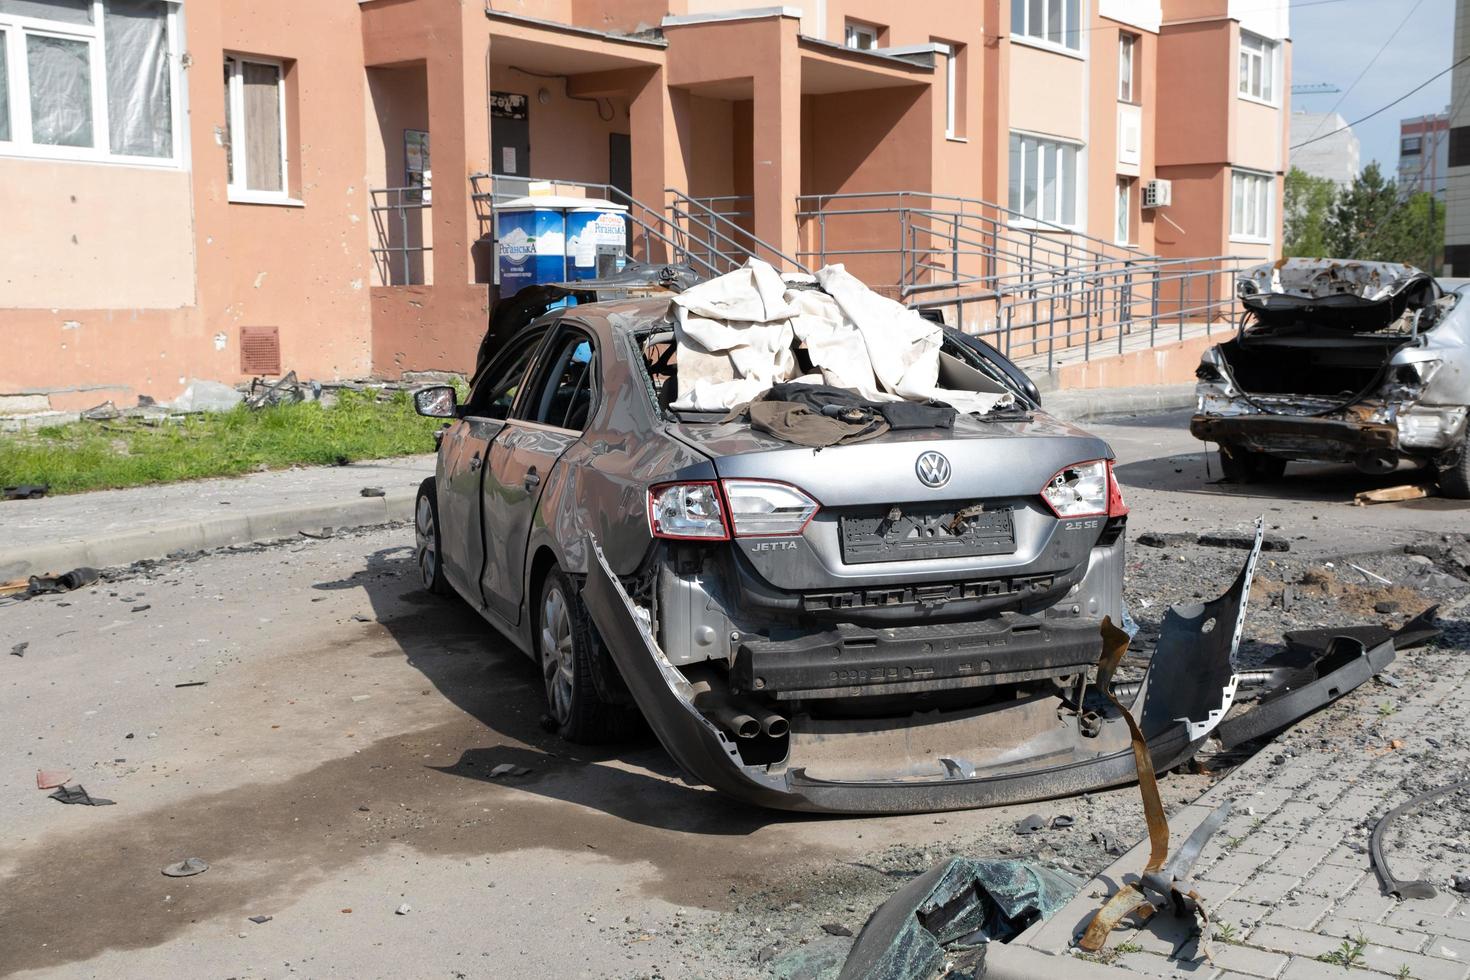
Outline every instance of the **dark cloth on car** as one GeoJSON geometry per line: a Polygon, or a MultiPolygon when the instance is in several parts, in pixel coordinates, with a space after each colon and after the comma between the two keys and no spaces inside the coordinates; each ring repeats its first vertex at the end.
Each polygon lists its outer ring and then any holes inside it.
{"type": "Polygon", "coordinates": [[[794,444],[822,448],[872,439],[889,431],[890,426],[881,416],[866,409],[858,408],[845,409],[841,414],[822,414],[805,404],[781,401],[761,400],[749,404],[746,408],[753,428],[794,444]]]}
{"type": "Polygon", "coordinates": [[[953,407],[935,400],[922,402],[902,401],[875,401],[866,399],[855,390],[820,384],[789,382],[774,385],[763,397],[763,401],[788,402],[806,405],[821,415],[833,415],[848,409],[866,410],[883,418],[892,430],[923,429],[953,429],[957,412],[953,407]]]}

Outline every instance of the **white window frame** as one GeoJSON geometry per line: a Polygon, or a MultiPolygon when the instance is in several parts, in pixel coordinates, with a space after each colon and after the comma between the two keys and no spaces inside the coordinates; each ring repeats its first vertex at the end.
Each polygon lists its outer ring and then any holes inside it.
{"type": "Polygon", "coordinates": [[[875,25],[858,21],[846,20],[844,30],[844,47],[855,50],[877,50],[880,43],[880,29],[875,25]],[[865,46],[858,42],[865,37],[870,43],[865,46]]]}
{"type": "Polygon", "coordinates": [[[1260,244],[1273,243],[1275,177],[1271,174],[1234,168],[1231,172],[1230,218],[1230,240],[1237,242],[1260,244]]]}
{"type": "Polygon", "coordinates": [[[1020,169],[1022,183],[1017,206],[1011,207],[1008,199],[1008,209],[1016,213],[1010,215],[1008,225],[1012,227],[1037,229],[1062,228],[1074,231],[1083,231],[1086,211],[1086,146],[1081,142],[1026,130],[1011,129],[1007,139],[1017,137],[1023,140],[1022,159],[1020,169]],[[1026,197],[1025,181],[1025,155],[1024,142],[1029,139],[1055,147],[1068,147],[1075,151],[1073,202],[1074,212],[1069,221],[1060,218],[1065,198],[1065,188],[1059,172],[1055,184],[1057,220],[1044,218],[1045,206],[1041,199],[1045,183],[1045,153],[1038,167],[1037,207],[1038,215],[1034,218],[1023,214],[1026,197]]]}
{"type": "Polygon", "coordinates": [[[1119,32],[1119,57],[1118,61],[1119,73],[1118,101],[1130,104],[1137,104],[1135,100],[1135,69],[1138,41],[1138,36],[1127,32],[1119,32]]]}
{"type": "Polygon", "coordinates": [[[1136,180],[1120,176],[1116,178],[1115,192],[1114,239],[1116,244],[1130,246],[1135,244],[1132,240],[1133,186],[1136,180]],[[1120,228],[1124,231],[1122,235],[1117,235],[1120,228]]]}
{"type": "Polygon", "coordinates": [[[1012,41],[1080,58],[1085,57],[1086,44],[1084,39],[1088,17],[1087,0],[1058,0],[1061,26],[1057,33],[1063,40],[1056,41],[1050,40],[1050,0],[1012,0],[1011,36],[1012,41]],[[1031,9],[1034,4],[1038,6],[1041,22],[1033,31],[1031,21],[1031,9]],[[1069,25],[1068,8],[1075,1],[1078,24],[1069,25]],[[1067,42],[1069,36],[1076,38],[1076,48],[1067,42]],[[1018,10],[1023,15],[1018,19],[1015,15],[1018,10]]]}
{"type": "Polygon", "coordinates": [[[226,97],[230,100],[230,131],[226,132],[231,158],[232,178],[227,185],[227,200],[233,203],[301,205],[301,200],[291,197],[286,97],[286,66],[283,60],[224,51],[225,66],[232,65],[226,97]],[[246,63],[273,67],[278,71],[277,96],[280,153],[281,191],[269,191],[249,188],[246,139],[237,139],[233,128],[245,126],[243,67],[246,63]]]}
{"type": "Polygon", "coordinates": [[[1266,37],[1242,30],[1240,34],[1237,91],[1237,95],[1241,99],[1275,107],[1278,103],[1279,91],[1280,44],[1266,37]],[[1251,66],[1257,66],[1257,73],[1254,80],[1259,85],[1253,85],[1251,66]]]}
{"type": "Polygon", "coordinates": [[[180,169],[184,164],[184,98],[179,46],[181,33],[180,0],[167,0],[167,55],[170,84],[170,119],[172,146],[170,157],[152,157],[113,153],[108,115],[106,45],[104,25],[105,0],[91,0],[92,23],[87,25],[0,13],[0,40],[5,46],[11,140],[0,142],[0,157],[71,161],[138,166],[161,169],[180,169]],[[32,35],[87,42],[92,106],[92,147],[77,147],[32,142],[31,94],[26,37],[32,35]]]}

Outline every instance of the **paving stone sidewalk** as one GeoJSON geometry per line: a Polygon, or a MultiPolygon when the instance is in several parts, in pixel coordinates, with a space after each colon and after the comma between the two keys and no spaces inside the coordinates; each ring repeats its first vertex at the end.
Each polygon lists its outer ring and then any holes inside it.
{"type": "MultiPolygon", "coordinates": [[[[1194,875],[1211,917],[1213,964],[1200,956],[1198,931],[1192,922],[1161,913],[1144,927],[1115,930],[1101,959],[1119,973],[1226,980],[1243,977],[1315,980],[1353,975],[1455,980],[1470,978],[1470,898],[1447,887],[1452,876],[1470,873],[1470,793],[1437,801],[1398,818],[1384,845],[1391,868],[1399,879],[1424,878],[1441,886],[1433,899],[1401,901],[1382,894],[1367,852],[1371,828],[1387,810],[1426,790],[1464,779],[1470,771],[1470,740],[1464,733],[1470,692],[1470,626],[1462,609],[1445,618],[1446,636],[1438,646],[1402,652],[1388,674],[1400,687],[1373,681],[1279,737],[1184,811],[1170,816],[1174,846],[1221,801],[1232,800],[1232,814],[1202,854],[1194,875]]],[[[1078,956],[1069,945],[1116,882],[1137,875],[1148,857],[1144,841],[1094,882],[1067,909],[1017,941],[1056,956],[1078,956]]]]}

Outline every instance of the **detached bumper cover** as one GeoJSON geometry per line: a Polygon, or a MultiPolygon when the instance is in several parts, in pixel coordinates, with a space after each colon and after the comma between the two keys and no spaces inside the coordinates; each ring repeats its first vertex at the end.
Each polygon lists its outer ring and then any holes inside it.
{"type": "Polygon", "coordinates": [[[1192,435],[1203,441],[1235,444],[1254,451],[1286,453],[1297,452],[1311,458],[1351,459],[1371,451],[1399,451],[1399,435],[1397,426],[1390,424],[1267,414],[1227,417],[1196,414],[1191,420],[1190,429],[1192,435]]]}
{"type": "MultiPolygon", "coordinates": [[[[880,774],[850,779],[816,777],[796,754],[777,766],[744,765],[735,744],[693,706],[691,685],[666,657],[607,562],[596,539],[589,535],[589,549],[595,557],[582,591],[584,600],[627,685],[664,748],[689,776],[748,803],[781,809],[836,813],[899,813],[971,808],[1058,797],[1133,782],[1137,771],[1124,716],[1110,711],[1095,738],[1082,737],[1076,725],[1050,730],[1024,744],[997,751],[988,745],[960,744],[947,753],[943,775],[880,774]]],[[[1259,530],[1255,545],[1231,590],[1212,602],[1173,608],[1166,614],[1158,647],[1133,707],[1156,769],[1167,769],[1189,758],[1230,707],[1237,683],[1232,664],[1260,545],[1259,530]]],[[[861,736],[827,733],[804,736],[793,718],[791,744],[851,744],[853,753],[862,753],[861,736]]],[[[894,719],[892,731],[919,730],[926,718],[894,719]]],[[[1028,709],[1004,707],[1004,713],[1028,709]]]]}

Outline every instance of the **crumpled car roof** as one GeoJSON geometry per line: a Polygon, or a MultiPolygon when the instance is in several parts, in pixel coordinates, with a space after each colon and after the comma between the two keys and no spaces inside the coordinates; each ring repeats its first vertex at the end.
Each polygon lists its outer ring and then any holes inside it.
{"type": "Polygon", "coordinates": [[[1430,277],[1416,267],[1407,264],[1320,258],[1288,258],[1254,267],[1241,273],[1238,280],[1238,289],[1242,296],[1267,293],[1290,295],[1313,299],[1347,295],[1374,302],[1396,295],[1412,285],[1430,277]]]}

